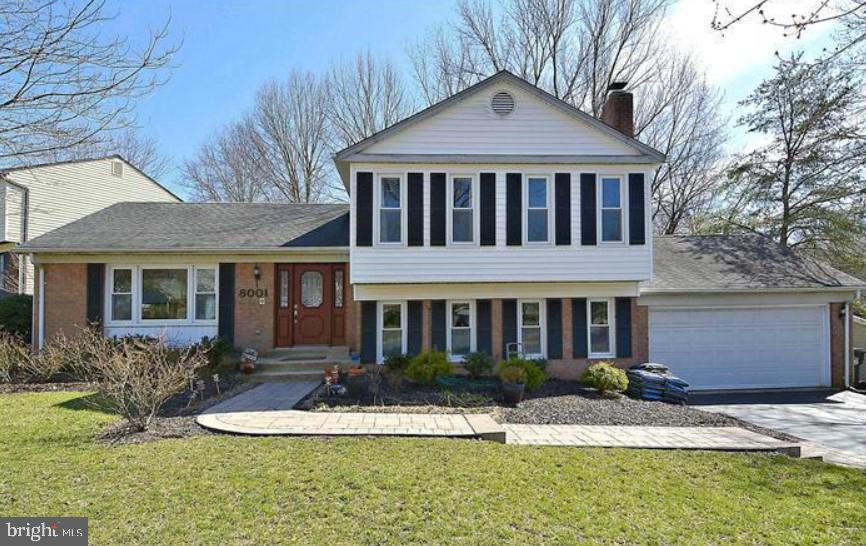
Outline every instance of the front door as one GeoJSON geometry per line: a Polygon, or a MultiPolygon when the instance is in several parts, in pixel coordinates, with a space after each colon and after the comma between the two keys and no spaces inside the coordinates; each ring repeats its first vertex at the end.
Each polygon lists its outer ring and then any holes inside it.
{"type": "Polygon", "coordinates": [[[293,345],[327,345],[331,343],[332,309],[332,268],[330,264],[293,264],[294,275],[294,292],[297,296],[292,303],[294,316],[293,345]]]}

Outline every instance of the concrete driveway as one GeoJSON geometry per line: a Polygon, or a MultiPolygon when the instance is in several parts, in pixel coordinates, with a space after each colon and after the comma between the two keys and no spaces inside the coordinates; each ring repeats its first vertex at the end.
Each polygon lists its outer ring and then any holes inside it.
{"type": "Polygon", "coordinates": [[[726,414],[762,427],[779,431],[798,437],[812,444],[810,451],[824,456],[826,461],[866,468],[866,396],[848,391],[809,391],[805,392],[768,393],[694,394],[690,396],[690,405],[698,406],[702,410],[726,414]]]}

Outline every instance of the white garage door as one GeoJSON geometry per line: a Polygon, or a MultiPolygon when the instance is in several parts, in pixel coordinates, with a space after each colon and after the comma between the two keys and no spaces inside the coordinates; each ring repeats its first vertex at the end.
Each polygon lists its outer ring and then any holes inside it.
{"type": "Polygon", "coordinates": [[[650,308],[649,323],[650,360],[668,365],[673,373],[688,381],[693,389],[736,389],[828,386],[830,381],[828,312],[826,306],[792,307],[704,308],[650,308]]]}

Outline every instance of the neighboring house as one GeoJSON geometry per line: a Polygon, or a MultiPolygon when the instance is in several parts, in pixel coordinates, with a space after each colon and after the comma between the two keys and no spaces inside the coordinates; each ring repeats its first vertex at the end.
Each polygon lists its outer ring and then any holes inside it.
{"type": "Polygon", "coordinates": [[[854,316],[853,329],[853,344],[854,348],[866,350],[866,318],[854,316]]]}
{"type": "Polygon", "coordinates": [[[22,243],[116,203],[124,201],[157,201],[180,202],[179,198],[120,156],[116,155],[104,158],[69,161],[0,170],[0,253],[1,290],[33,294],[34,274],[33,265],[27,258],[21,268],[16,255],[7,252],[22,243]]]}
{"type": "Polygon", "coordinates": [[[118,204],[26,243],[20,250],[34,255],[40,277],[35,318],[37,344],[89,322],[99,324],[108,335],[153,334],[181,343],[218,335],[238,346],[270,351],[276,347],[337,344],[358,352],[363,363],[379,362],[392,351],[413,354],[430,347],[447,350],[455,361],[471,351],[484,351],[501,360],[512,350],[547,359],[551,375],[574,379],[591,361],[610,360],[621,366],[650,360],[665,362],[699,389],[843,386],[851,356],[849,306],[865,283],[752,236],[651,237],[649,182],[663,155],[632,138],[632,95],[621,88],[611,91],[601,122],[506,72],[502,72],[335,155],[336,166],[351,197],[351,205],[205,204],[118,204]]]}

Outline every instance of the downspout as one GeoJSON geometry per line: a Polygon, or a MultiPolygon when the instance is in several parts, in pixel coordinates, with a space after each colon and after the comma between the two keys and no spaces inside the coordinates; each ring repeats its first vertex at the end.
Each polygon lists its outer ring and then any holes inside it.
{"type": "Polygon", "coordinates": [[[44,336],[45,322],[45,275],[44,266],[40,265],[38,267],[39,298],[38,307],[39,312],[38,323],[38,349],[41,351],[44,345],[45,335],[44,336]]]}
{"type": "Polygon", "coordinates": [[[844,388],[847,389],[850,385],[850,378],[851,338],[850,328],[851,326],[851,316],[850,301],[845,303],[844,312],[844,318],[845,322],[844,327],[844,388]]]}

